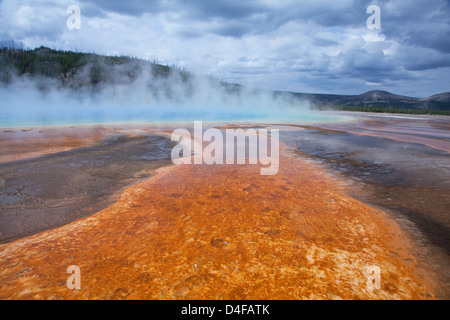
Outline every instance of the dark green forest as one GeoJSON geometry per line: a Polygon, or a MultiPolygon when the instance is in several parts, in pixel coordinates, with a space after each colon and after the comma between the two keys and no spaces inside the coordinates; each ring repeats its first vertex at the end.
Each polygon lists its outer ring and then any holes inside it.
{"type": "Polygon", "coordinates": [[[61,84],[71,86],[75,84],[75,87],[82,86],[96,85],[103,82],[110,83],[109,71],[112,67],[123,65],[128,67],[123,70],[126,79],[131,82],[137,78],[144,67],[150,67],[154,77],[166,77],[172,72],[178,73],[182,78],[186,80],[190,77],[190,73],[182,69],[175,66],[168,66],[159,64],[128,56],[104,56],[92,53],[85,53],[69,51],[55,50],[44,47],[40,47],[32,50],[26,50],[10,49],[3,47],[0,52],[0,82],[7,83],[11,80],[13,75],[35,77],[44,77],[61,80],[61,84]],[[87,69],[87,74],[83,74],[83,81],[70,81],[79,77],[81,72],[86,72],[87,69]]]}
{"type": "Polygon", "coordinates": [[[422,109],[418,109],[398,108],[390,106],[316,106],[315,109],[323,111],[326,110],[342,111],[355,112],[363,112],[386,113],[409,114],[414,114],[421,115],[419,114],[438,115],[450,115],[450,110],[436,110],[422,109]]]}
{"type": "MultiPolygon", "coordinates": [[[[23,77],[39,79],[51,79],[56,81],[57,85],[73,89],[86,88],[94,88],[110,84],[121,84],[130,85],[142,74],[143,70],[150,72],[153,80],[160,78],[168,79],[169,75],[176,75],[191,90],[195,89],[191,79],[194,75],[182,68],[172,65],[163,65],[155,61],[151,62],[130,56],[106,56],[90,53],[56,50],[41,46],[35,49],[25,50],[4,47],[0,49],[0,84],[9,85],[16,77],[23,77]]],[[[444,93],[421,99],[395,95],[385,91],[370,91],[359,95],[349,96],[343,95],[315,94],[284,92],[272,92],[274,96],[281,95],[287,95],[294,101],[309,100],[316,110],[328,110],[384,113],[450,115],[450,93],[444,93]]],[[[219,85],[230,94],[237,94],[245,88],[240,85],[222,82],[210,75],[209,80],[219,85]]],[[[149,90],[153,90],[155,94],[165,94],[170,96],[171,82],[167,80],[165,88],[149,85],[149,90]]],[[[44,89],[46,81],[41,81],[43,87],[44,89]]]]}

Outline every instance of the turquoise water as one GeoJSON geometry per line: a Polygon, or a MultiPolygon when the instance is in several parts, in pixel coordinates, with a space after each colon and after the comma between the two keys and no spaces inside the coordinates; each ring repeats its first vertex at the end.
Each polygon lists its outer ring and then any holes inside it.
{"type": "Polygon", "coordinates": [[[32,127],[51,126],[78,125],[98,124],[127,123],[143,123],[188,122],[198,121],[213,122],[266,122],[311,123],[336,121],[345,120],[344,116],[322,112],[301,112],[284,114],[280,112],[279,115],[272,114],[258,114],[257,112],[239,111],[220,111],[210,112],[190,110],[185,112],[179,110],[174,112],[149,110],[146,112],[141,109],[137,112],[118,112],[116,111],[109,113],[104,110],[94,110],[90,112],[58,112],[52,113],[43,111],[41,112],[36,111],[30,112],[8,114],[5,110],[0,111],[0,128],[32,127]]]}
{"type": "Polygon", "coordinates": [[[249,93],[231,94],[212,88],[199,88],[194,95],[186,95],[182,92],[169,98],[157,96],[147,89],[139,86],[123,87],[110,87],[95,91],[86,90],[50,89],[39,89],[36,82],[24,82],[9,86],[0,86],[0,128],[19,127],[57,126],[118,123],[147,123],[203,121],[208,122],[266,122],[311,123],[340,120],[344,117],[328,112],[311,111],[307,101],[292,101],[282,98],[276,98],[269,94],[257,94],[249,93]]]}

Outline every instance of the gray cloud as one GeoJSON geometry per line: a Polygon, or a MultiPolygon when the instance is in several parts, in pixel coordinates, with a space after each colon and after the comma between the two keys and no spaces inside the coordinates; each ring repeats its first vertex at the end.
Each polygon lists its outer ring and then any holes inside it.
{"type": "Polygon", "coordinates": [[[212,74],[225,80],[265,88],[336,93],[357,93],[376,88],[404,94],[415,92],[425,96],[441,91],[450,91],[446,83],[450,83],[450,2],[445,0],[400,0],[328,1],[324,0],[282,1],[257,0],[247,1],[216,0],[212,1],[188,0],[121,1],[117,0],[76,1],[66,0],[20,1],[4,0],[0,3],[0,16],[2,23],[0,39],[22,41],[28,46],[48,45],[56,48],[125,54],[176,64],[203,74],[212,74]],[[74,2],[82,8],[82,30],[70,31],[65,27],[66,7],[74,2]],[[381,7],[382,31],[366,29],[367,8],[372,3],[381,7]],[[428,80],[417,89],[417,81],[420,77],[428,80]]]}
{"type": "Polygon", "coordinates": [[[162,11],[164,7],[164,1],[151,1],[129,0],[125,1],[121,0],[101,0],[89,1],[81,0],[80,4],[83,8],[88,7],[91,9],[90,14],[101,14],[101,11],[112,12],[128,15],[135,16],[140,16],[145,13],[158,13],[162,11]]]}
{"type": "Polygon", "coordinates": [[[313,37],[312,40],[312,44],[316,46],[321,47],[338,46],[339,44],[339,43],[335,41],[318,37],[313,37]]]}

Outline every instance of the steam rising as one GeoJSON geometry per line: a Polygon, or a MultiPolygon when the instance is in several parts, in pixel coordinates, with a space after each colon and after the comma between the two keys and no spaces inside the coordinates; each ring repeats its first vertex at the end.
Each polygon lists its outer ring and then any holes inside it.
{"type": "Polygon", "coordinates": [[[97,61],[89,63],[70,77],[61,80],[45,77],[11,76],[7,84],[0,85],[0,127],[103,123],[152,122],[211,121],[278,121],[299,122],[324,120],[324,115],[311,111],[307,102],[296,100],[290,95],[250,89],[235,85],[225,84],[207,77],[197,76],[175,69],[165,68],[166,74],[155,72],[155,65],[141,60],[130,59],[127,63],[108,65],[97,61]]]}

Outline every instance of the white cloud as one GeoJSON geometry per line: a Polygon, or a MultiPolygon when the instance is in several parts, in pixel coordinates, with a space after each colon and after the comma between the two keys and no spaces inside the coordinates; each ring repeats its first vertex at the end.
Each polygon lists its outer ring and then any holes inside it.
{"type": "Polygon", "coordinates": [[[402,94],[414,92],[424,96],[450,89],[444,84],[449,82],[447,45],[441,38],[450,32],[450,26],[441,23],[450,10],[447,0],[417,0],[405,2],[397,0],[375,1],[382,9],[382,31],[367,30],[366,25],[367,16],[366,7],[374,1],[355,2],[350,0],[340,1],[278,1],[264,0],[238,3],[221,0],[210,2],[173,0],[167,1],[79,1],[82,17],[82,30],[68,30],[66,26],[66,8],[75,1],[27,1],[3,0],[0,4],[1,29],[0,40],[16,39],[31,47],[43,45],[57,48],[111,54],[124,54],[182,66],[197,73],[210,74],[228,81],[278,90],[338,93],[360,93],[370,89],[373,83],[381,84],[382,89],[402,94]],[[416,80],[422,72],[427,80],[418,86],[416,80]]]}

